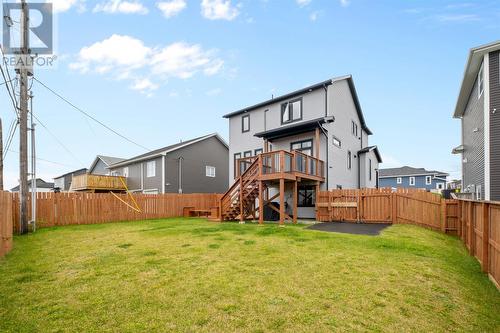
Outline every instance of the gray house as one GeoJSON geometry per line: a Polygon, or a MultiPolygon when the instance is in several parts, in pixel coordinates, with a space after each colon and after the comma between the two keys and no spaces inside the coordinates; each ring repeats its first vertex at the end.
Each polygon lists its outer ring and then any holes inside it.
{"type": "Polygon", "coordinates": [[[99,175],[110,175],[110,171],[109,168],[111,165],[125,160],[126,159],[122,158],[100,155],[97,155],[93,162],[88,170],[89,175],[90,174],[99,175]]]}
{"type": "Polygon", "coordinates": [[[111,175],[126,177],[129,191],[154,194],[161,193],[224,193],[228,187],[228,145],[218,134],[214,133],[154,150],[150,152],[111,164],[108,168],[111,175]]]}
{"type": "Polygon", "coordinates": [[[377,166],[382,161],[377,146],[369,146],[369,137],[372,133],[365,122],[352,77],[348,75],[327,80],[287,94],[230,113],[223,116],[229,120],[229,151],[230,155],[229,168],[229,182],[233,183],[258,156],[264,154],[262,173],[268,173],[260,178],[268,183],[264,184],[272,193],[285,191],[284,198],[288,213],[299,217],[314,217],[315,196],[318,189],[377,187],[377,166]],[[278,174],[283,168],[287,172],[283,191],[278,190],[279,178],[284,178],[278,174]],[[298,187],[298,213],[293,214],[294,186],[298,187]],[[271,154],[280,151],[287,152],[283,154],[271,154]]]}
{"type": "Polygon", "coordinates": [[[500,41],[477,47],[470,50],[453,118],[461,119],[462,141],[460,145],[453,149],[453,153],[462,155],[462,191],[469,193],[476,199],[495,200],[500,200],[500,70],[500,41]]]}
{"type": "Polygon", "coordinates": [[[388,168],[379,170],[379,187],[404,188],[411,188],[431,190],[442,190],[446,189],[447,178],[449,174],[444,172],[436,171],[429,171],[422,168],[415,168],[407,166],[405,166],[398,168],[388,168]]]}
{"type": "Polygon", "coordinates": [[[83,168],[81,169],[75,170],[64,174],[54,178],[54,190],[59,191],[65,192],[70,190],[73,177],[74,176],[83,175],[81,174],[86,174],[88,170],[87,168],[83,168]]]}
{"type": "MultiPolygon", "coordinates": [[[[36,192],[52,192],[54,189],[54,183],[50,182],[47,182],[40,178],[37,178],[35,183],[36,185],[36,192]]],[[[33,185],[33,181],[31,178],[28,182],[28,192],[32,192],[33,185]]],[[[19,185],[17,185],[17,186],[11,189],[10,188],[10,192],[19,192],[19,185]]]]}

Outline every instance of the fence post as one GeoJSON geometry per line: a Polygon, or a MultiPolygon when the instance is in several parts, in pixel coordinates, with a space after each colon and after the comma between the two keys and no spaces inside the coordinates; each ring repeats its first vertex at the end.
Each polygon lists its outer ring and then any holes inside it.
{"type": "Polygon", "coordinates": [[[441,199],[441,231],[444,233],[446,233],[447,227],[447,206],[446,199],[441,199]]]}
{"type": "Polygon", "coordinates": [[[483,230],[482,243],[482,271],[488,274],[489,270],[489,218],[490,220],[489,211],[489,203],[482,202],[482,207],[483,230]]]}
{"type": "Polygon", "coordinates": [[[474,219],[475,221],[474,214],[474,206],[472,201],[470,201],[469,204],[469,221],[468,236],[469,250],[470,254],[474,256],[474,246],[473,242],[475,237],[474,232],[474,219]]]}
{"type": "Polygon", "coordinates": [[[457,235],[459,238],[463,238],[461,236],[461,229],[462,217],[462,213],[461,208],[462,210],[462,204],[461,200],[458,200],[457,203],[457,235]]]}
{"type": "Polygon", "coordinates": [[[391,197],[392,207],[392,222],[393,224],[397,224],[397,194],[396,192],[392,192],[391,197]]]}

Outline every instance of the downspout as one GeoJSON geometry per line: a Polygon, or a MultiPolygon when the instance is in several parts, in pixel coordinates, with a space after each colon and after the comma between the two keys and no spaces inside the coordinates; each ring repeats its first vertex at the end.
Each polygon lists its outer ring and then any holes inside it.
{"type": "MultiPolygon", "coordinates": [[[[319,124],[320,128],[325,136],[326,140],[326,146],[325,144],[326,150],[326,189],[328,192],[330,188],[329,185],[329,150],[328,148],[329,144],[329,140],[328,135],[325,131],[323,127],[319,124]]],[[[325,93],[325,117],[328,117],[328,88],[326,84],[323,86],[325,93]]]]}
{"type": "Polygon", "coordinates": [[[182,164],[183,156],[179,157],[178,172],[179,185],[178,189],[178,193],[181,194],[183,193],[182,184],[182,164]]]}

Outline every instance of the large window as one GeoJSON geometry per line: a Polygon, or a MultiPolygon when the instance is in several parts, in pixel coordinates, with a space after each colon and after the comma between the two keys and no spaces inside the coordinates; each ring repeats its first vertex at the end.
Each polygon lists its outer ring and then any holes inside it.
{"type": "Polygon", "coordinates": [[[250,131],[250,116],[249,114],[242,116],[242,132],[246,132],[250,131]]]}
{"type": "Polygon", "coordinates": [[[351,151],[348,151],[347,154],[347,168],[349,171],[352,167],[352,155],[351,151]]]}
{"type": "Polygon", "coordinates": [[[263,153],[263,149],[261,148],[257,149],[255,149],[254,154],[255,156],[259,156],[258,155],[263,153]]]}
{"type": "Polygon", "coordinates": [[[244,155],[245,158],[253,156],[252,155],[252,151],[246,151],[245,150],[244,155]]]}
{"type": "Polygon", "coordinates": [[[307,155],[312,156],[313,154],[312,141],[310,138],[309,140],[305,140],[291,143],[291,150],[296,150],[301,152],[307,155]]]}
{"type": "Polygon", "coordinates": [[[479,71],[477,80],[478,84],[478,98],[480,98],[484,90],[484,82],[483,65],[481,65],[481,67],[479,71]]]}
{"type": "Polygon", "coordinates": [[[213,166],[206,166],[206,176],[208,177],[212,177],[212,178],[216,177],[216,168],[213,166]]]}
{"type": "Polygon", "coordinates": [[[155,177],[156,173],[156,162],[154,161],[148,161],[146,167],[147,167],[146,172],[147,170],[147,177],[155,177]]]}
{"type": "Polygon", "coordinates": [[[282,104],[281,107],[281,123],[284,124],[289,123],[303,119],[302,118],[302,99],[297,99],[282,104]]]}
{"type": "Polygon", "coordinates": [[[307,186],[299,186],[298,189],[298,201],[297,206],[300,207],[315,207],[315,186],[311,185],[307,186]]]}

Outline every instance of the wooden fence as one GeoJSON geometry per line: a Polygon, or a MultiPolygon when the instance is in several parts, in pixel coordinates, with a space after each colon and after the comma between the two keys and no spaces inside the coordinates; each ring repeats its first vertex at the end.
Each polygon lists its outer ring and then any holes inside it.
{"type": "MultiPolygon", "coordinates": [[[[137,203],[138,211],[132,208],[135,204],[131,197],[125,194],[114,195],[107,193],[53,193],[37,193],[37,210],[36,215],[37,227],[44,227],[81,224],[94,224],[111,222],[149,219],[158,218],[179,217],[183,216],[183,207],[191,207],[209,210],[219,205],[220,194],[160,194],[156,195],[140,194],[134,194],[133,198],[137,203]]],[[[18,209],[14,209],[13,219],[14,223],[14,230],[19,230],[19,218],[18,209]]],[[[13,201],[13,205],[17,207],[19,203],[17,194],[11,194],[13,201]]],[[[29,216],[31,216],[31,206],[29,197],[29,216]]]]}
{"type": "Polygon", "coordinates": [[[322,221],[340,221],[353,222],[413,224],[457,235],[457,201],[442,199],[440,195],[419,190],[401,189],[394,191],[388,187],[383,189],[339,190],[319,192],[317,203],[317,220],[322,221]]]}
{"type": "Polygon", "coordinates": [[[481,264],[482,270],[486,273],[488,273],[490,278],[500,290],[500,202],[484,202],[460,199],[458,202],[458,218],[457,220],[458,234],[463,241],[470,254],[476,257],[481,264]]]}
{"type": "Polygon", "coordinates": [[[12,195],[7,192],[0,192],[0,257],[1,257],[11,250],[12,246],[13,224],[13,202],[12,195]]]}

